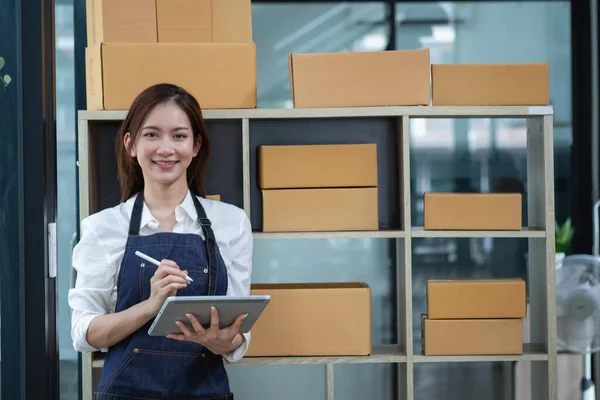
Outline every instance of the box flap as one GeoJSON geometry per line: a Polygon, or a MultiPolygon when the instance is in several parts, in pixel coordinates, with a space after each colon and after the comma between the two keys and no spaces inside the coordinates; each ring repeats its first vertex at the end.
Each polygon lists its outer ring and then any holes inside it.
{"type": "Polygon", "coordinates": [[[252,25],[251,0],[212,0],[212,35],[213,41],[222,43],[229,42],[248,43],[253,41],[252,32],[252,25]]]}

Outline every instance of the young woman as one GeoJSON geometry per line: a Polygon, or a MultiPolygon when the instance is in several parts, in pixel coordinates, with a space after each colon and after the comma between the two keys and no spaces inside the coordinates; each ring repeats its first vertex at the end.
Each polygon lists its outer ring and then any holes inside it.
{"type": "Polygon", "coordinates": [[[244,357],[251,335],[238,333],[244,317],[240,316],[229,328],[219,329],[217,312],[213,309],[211,326],[204,329],[192,315],[187,316],[193,330],[178,322],[181,333],[162,337],[148,336],[148,328],[168,296],[219,295],[240,296],[249,295],[252,253],[252,236],[250,223],[244,211],[229,204],[205,199],[204,175],[209,153],[209,140],[198,102],[182,88],[167,84],[160,84],[146,89],[134,101],[117,137],[117,158],[123,203],[92,215],[81,222],[81,239],[73,252],[73,266],[78,272],[76,284],[69,294],[69,303],[72,309],[72,336],[75,349],[82,352],[107,351],[96,400],[151,399],[233,399],[223,361],[234,362],[244,357]],[[162,262],[158,268],[135,255],[138,250],[162,262]]]}

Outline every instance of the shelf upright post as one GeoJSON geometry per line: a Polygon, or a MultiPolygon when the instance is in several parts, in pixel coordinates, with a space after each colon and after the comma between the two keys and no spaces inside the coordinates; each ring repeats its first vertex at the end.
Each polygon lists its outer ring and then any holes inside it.
{"type": "Polygon", "coordinates": [[[545,238],[529,238],[528,255],[530,319],[531,323],[530,341],[533,345],[541,347],[548,356],[548,361],[531,362],[531,392],[532,400],[557,400],[556,308],[555,297],[556,293],[555,254],[554,173],[553,162],[553,115],[542,115],[527,118],[527,194],[528,226],[545,230],[545,238]]]}

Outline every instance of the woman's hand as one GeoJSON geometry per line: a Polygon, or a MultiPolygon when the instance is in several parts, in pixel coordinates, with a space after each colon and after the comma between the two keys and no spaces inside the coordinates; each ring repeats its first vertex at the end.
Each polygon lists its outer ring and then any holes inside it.
{"type": "Polygon", "coordinates": [[[187,273],[181,270],[175,262],[167,259],[163,259],[150,281],[151,289],[150,297],[146,301],[146,312],[152,317],[156,316],[166,299],[168,297],[176,295],[178,289],[182,289],[187,287],[188,282],[185,278],[187,273]]]}
{"type": "Polygon", "coordinates": [[[238,332],[245,319],[247,314],[243,314],[237,317],[232,325],[223,329],[219,328],[218,311],[213,307],[211,310],[211,323],[209,328],[204,328],[192,314],[186,314],[194,330],[190,331],[186,325],[180,321],[176,322],[183,334],[170,334],[166,336],[172,339],[197,343],[207,348],[213,353],[217,355],[228,353],[235,350],[243,344],[245,340],[244,336],[238,332]]]}

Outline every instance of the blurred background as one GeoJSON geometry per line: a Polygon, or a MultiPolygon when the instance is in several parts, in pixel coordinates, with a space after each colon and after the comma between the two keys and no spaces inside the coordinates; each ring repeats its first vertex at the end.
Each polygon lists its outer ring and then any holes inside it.
{"type": "MultiPolygon", "coordinates": [[[[583,1],[443,1],[409,2],[397,1],[343,2],[299,1],[253,2],[253,33],[257,48],[258,78],[258,107],[291,108],[287,56],[292,53],[431,48],[431,63],[550,62],[550,101],[554,108],[554,133],[556,218],[561,223],[570,216],[581,233],[574,241],[573,251],[591,252],[591,157],[589,130],[592,122],[589,101],[591,97],[590,51],[598,42],[590,36],[589,2],[583,1]]],[[[423,193],[427,191],[511,191],[523,192],[526,178],[525,121],[508,119],[422,120],[411,120],[411,151],[412,225],[423,226],[423,193]]],[[[70,251],[78,232],[76,157],[76,110],[85,108],[84,60],[85,34],[85,5],[83,1],[57,0],[55,12],[58,215],[58,310],[61,400],[79,399],[79,359],[72,347],[67,295],[70,284],[70,251]]],[[[364,280],[373,290],[373,340],[376,345],[396,341],[396,292],[389,282],[396,268],[396,242],[388,239],[327,239],[290,241],[255,241],[254,282],[364,280]]],[[[425,277],[476,276],[481,277],[526,276],[527,239],[479,239],[414,238],[413,245],[414,338],[420,337],[420,315],[425,309],[425,277]]],[[[499,364],[487,363],[462,365],[415,364],[415,394],[417,399],[519,399],[519,369],[512,363],[499,364]]],[[[230,367],[232,386],[239,399],[324,399],[325,377],[323,366],[230,367]]],[[[336,399],[397,399],[398,372],[393,364],[363,364],[336,366],[336,399]]],[[[577,380],[574,387],[565,399],[578,398],[577,380]]]]}

